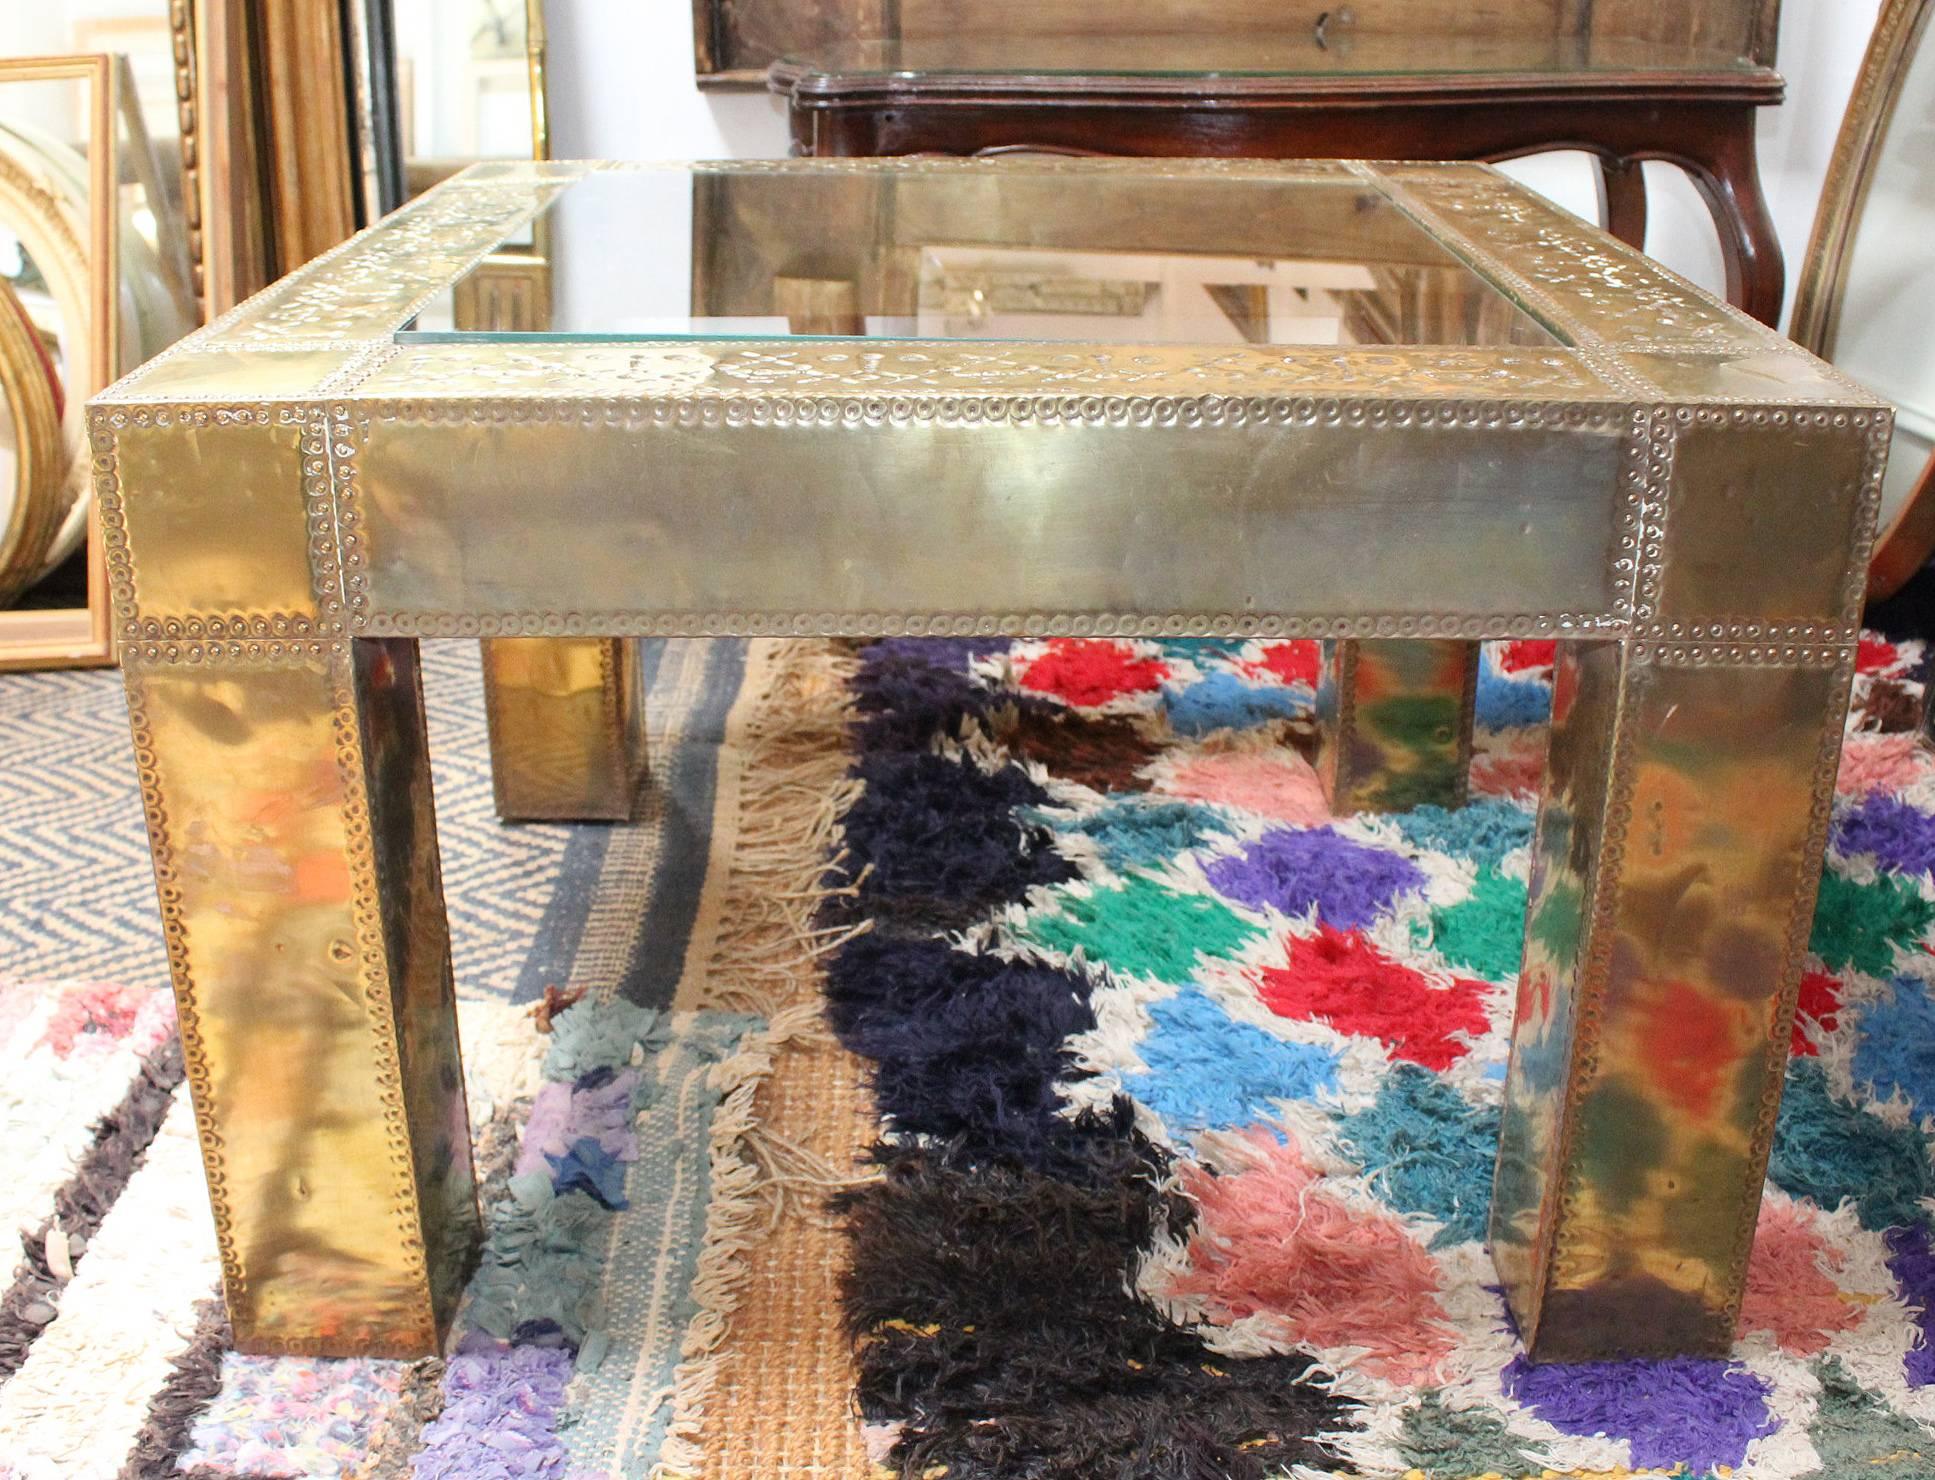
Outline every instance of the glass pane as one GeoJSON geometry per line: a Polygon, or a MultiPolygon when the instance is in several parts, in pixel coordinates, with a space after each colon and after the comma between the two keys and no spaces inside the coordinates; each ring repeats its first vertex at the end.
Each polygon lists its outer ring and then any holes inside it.
{"type": "Polygon", "coordinates": [[[568,187],[544,216],[549,262],[547,294],[509,291],[516,264],[488,258],[404,332],[588,339],[852,337],[1202,345],[1555,344],[1554,336],[1374,190],[1348,178],[1315,181],[1111,170],[1089,173],[1014,163],[1002,169],[871,172],[678,169],[593,174],[568,187]],[[526,304],[522,319],[504,304],[526,304]]]}
{"type": "Polygon", "coordinates": [[[1935,354],[1928,331],[1930,302],[1935,302],[1935,256],[1928,248],[1935,235],[1935,45],[1925,38],[1911,62],[1873,173],[1871,189],[1857,225],[1831,358],[1838,366],[1897,404],[1898,428],[1880,523],[1884,529],[1912,488],[1935,437],[1935,354]]]}
{"type": "Polygon", "coordinates": [[[1356,32],[1333,24],[1296,34],[1208,35],[1090,29],[1058,32],[979,34],[957,31],[937,35],[836,42],[785,58],[787,68],[831,76],[1041,75],[1286,77],[1335,75],[1650,72],[1751,70],[1756,64],[1735,50],[1607,36],[1540,34],[1447,35],[1418,32],[1356,32]]]}

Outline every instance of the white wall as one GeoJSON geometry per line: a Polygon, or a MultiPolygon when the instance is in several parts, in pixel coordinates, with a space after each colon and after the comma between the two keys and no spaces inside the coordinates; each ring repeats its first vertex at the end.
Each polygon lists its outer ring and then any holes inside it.
{"type": "MultiPolygon", "coordinates": [[[[778,100],[763,94],[703,94],[694,85],[690,0],[548,0],[554,149],[560,157],[683,158],[780,156],[788,151],[784,111],[778,100]]],[[[1759,134],[1763,179],[1786,254],[1790,287],[1802,256],[1827,160],[1880,0],[1784,0],[1779,63],[1789,82],[1787,103],[1762,112],[1759,134]]],[[[1717,291],[1724,278],[1705,206],[1677,170],[1649,165],[1649,250],[1675,269],[1717,291]]],[[[1589,164],[1581,157],[1546,156],[1512,166],[1512,171],[1583,215],[1593,212],[1595,197],[1589,164]]]]}

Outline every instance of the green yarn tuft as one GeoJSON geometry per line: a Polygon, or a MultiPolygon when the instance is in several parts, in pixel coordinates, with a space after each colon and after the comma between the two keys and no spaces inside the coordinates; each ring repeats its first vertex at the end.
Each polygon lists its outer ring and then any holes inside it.
{"type": "Polygon", "coordinates": [[[1459,1411],[1446,1407],[1437,1392],[1426,1392],[1417,1404],[1405,1410],[1397,1449],[1404,1463],[1433,1480],[1467,1480],[1491,1474],[1517,1477],[1539,1469],[1524,1453],[1520,1440],[1516,1440],[1502,1420],[1492,1413],[1477,1409],[1459,1411]]]}
{"type": "Polygon", "coordinates": [[[1810,1474],[1810,1480],[1895,1480],[1900,1477],[1925,1476],[1935,1470],[1935,1443],[1919,1425],[1888,1408],[1879,1396],[1861,1387],[1837,1358],[1827,1358],[1813,1369],[1822,1386],[1816,1415],[1807,1435],[1823,1464],[1810,1474]]]}
{"type": "Polygon", "coordinates": [[[1517,979],[1521,959],[1527,903],[1525,884],[1489,869],[1480,872],[1470,897],[1452,906],[1431,908],[1429,931],[1421,925],[1414,930],[1420,944],[1433,945],[1450,964],[1467,969],[1488,980],[1506,982],[1517,979]]]}
{"type": "Polygon", "coordinates": [[[1892,1126],[1873,1114],[1831,1096],[1819,1061],[1799,1058],[1790,1063],[1768,1171],[1775,1184],[1791,1195],[1809,1197],[1829,1210],[1852,1198],[1862,1224],[1871,1230],[1928,1222],[1920,1200],[1935,1195],[1935,1179],[1924,1140],[1914,1128],[1892,1126]]]}
{"type": "Polygon", "coordinates": [[[1883,872],[1874,884],[1859,884],[1829,869],[1823,873],[1810,946],[1832,972],[1850,966],[1877,978],[1891,974],[1894,967],[1893,945],[1911,946],[1935,917],[1935,907],[1904,879],[1883,872]]]}
{"type": "Polygon", "coordinates": [[[1194,980],[1198,953],[1226,958],[1262,931],[1213,897],[1180,894],[1144,876],[1134,876],[1120,889],[1099,889],[1086,896],[1058,892],[1059,914],[1032,917],[1023,928],[1023,938],[1069,954],[1080,948],[1088,960],[1098,962],[1117,972],[1180,985],[1194,980]]]}

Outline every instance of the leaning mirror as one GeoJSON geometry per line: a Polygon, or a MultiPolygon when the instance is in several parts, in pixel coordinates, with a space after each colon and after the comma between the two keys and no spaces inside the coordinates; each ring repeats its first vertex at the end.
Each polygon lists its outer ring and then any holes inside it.
{"type": "Polygon", "coordinates": [[[1893,401],[1898,415],[1868,584],[1871,598],[1890,596],[1935,555],[1935,351],[1928,332],[1930,305],[1935,302],[1935,258],[1927,245],[1935,235],[1935,46],[1924,45],[1935,0],[1886,0],[1837,141],[1798,291],[1791,329],[1794,339],[1893,401]]]}

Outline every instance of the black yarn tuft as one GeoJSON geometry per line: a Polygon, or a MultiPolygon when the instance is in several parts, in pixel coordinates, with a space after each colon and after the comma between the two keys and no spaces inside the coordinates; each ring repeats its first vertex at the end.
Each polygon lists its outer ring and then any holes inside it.
{"type": "Polygon", "coordinates": [[[1076,879],[1079,870],[1053,850],[1050,830],[1017,821],[1015,809],[1044,804],[1047,794],[1012,765],[990,774],[975,765],[930,754],[889,753],[864,757],[855,769],[866,790],[844,818],[847,878],[856,878],[869,869],[856,902],[843,906],[874,917],[879,925],[902,933],[937,934],[962,929],[1009,903],[1022,899],[1031,887],[1076,879]]]}
{"type": "Polygon", "coordinates": [[[1351,1407],[1307,1382],[1312,1363],[1305,1357],[1221,1358],[1133,1292],[1133,1264],[1161,1205],[1146,1181],[1151,1167],[1131,1142],[1116,1139],[1118,1176],[1084,1185],[1002,1166],[959,1167],[916,1148],[881,1152],[888,1175],[840,1199],[853,1245],[844,1303],[860,1366],[858,1398],[864,1417],[903,1425],[890,1462],[909,1480],[943,1466],[951,1480],[1006,1480],[1018,1476],[1259,1480],[1292,1463],[1323,1464],[1336,1458],[1318,1436],[1351,1426],[1351,1407]]]}

